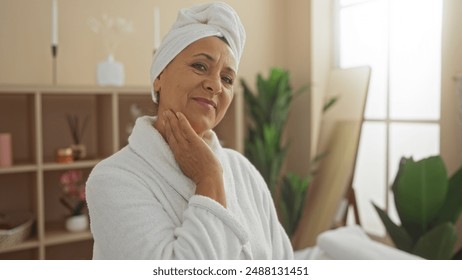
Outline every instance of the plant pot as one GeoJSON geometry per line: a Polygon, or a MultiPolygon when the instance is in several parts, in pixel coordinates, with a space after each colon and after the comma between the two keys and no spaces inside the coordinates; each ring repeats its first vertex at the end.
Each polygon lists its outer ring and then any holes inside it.
{"type": "Polygon", "coordinates": [[[87,230],[89,225],[88,216],[84,214],[81,215],[73,216],[68,217],[65,222],[65,227],[68,231],[73,232],[79,232],[87,230]]]}

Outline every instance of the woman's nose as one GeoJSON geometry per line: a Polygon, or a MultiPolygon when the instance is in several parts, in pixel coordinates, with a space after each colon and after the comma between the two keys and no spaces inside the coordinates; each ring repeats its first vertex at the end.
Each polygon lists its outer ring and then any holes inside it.
{"type": "Polygon", "coordinates": [[[207,91],[212,93],[213,94],[217,94],[220,92],[221,88],[221,78],[218,76],[214,75],[207,77],[204,81],[204,87],[207,91]]]}

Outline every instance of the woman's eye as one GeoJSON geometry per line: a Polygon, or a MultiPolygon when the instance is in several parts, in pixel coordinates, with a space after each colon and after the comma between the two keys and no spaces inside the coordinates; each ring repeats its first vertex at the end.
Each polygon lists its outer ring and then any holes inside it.
{"type": "Polygon", "coordinates": [[[222,77],[222,80],[226,83],[230,85],[234,84],[233,83],[233,79],[227,76],[223,76],[225,77],[222,77]]]}
{"type": "Polygon", "coordinates": [[[191,66],[194,68],[200,71],[206,71],[207,69],[206,65],[205,65],[201,63],[195,63],[191,66]]]}

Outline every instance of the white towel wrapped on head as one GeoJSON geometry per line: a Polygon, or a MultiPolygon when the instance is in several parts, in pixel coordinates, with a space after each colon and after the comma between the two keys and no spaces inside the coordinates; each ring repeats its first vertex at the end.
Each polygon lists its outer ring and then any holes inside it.
{"type": "Polygon", "coordinates": [[[157,104],[157,98],[153,89],[153,82],[168,64],[185,48],[194,42],[205,37],[216,36],[225,38],[235,57],[237,63],[239,63],[245,43],[246,36],[244,28],[237,13],[228,4],[221,2],[213,2],[215,3],[199,4],[187,9],[180,10],[176,21],[161,43],[153,58],[150,74],[150,80],[151,84],[153,101],[157,104]]]}

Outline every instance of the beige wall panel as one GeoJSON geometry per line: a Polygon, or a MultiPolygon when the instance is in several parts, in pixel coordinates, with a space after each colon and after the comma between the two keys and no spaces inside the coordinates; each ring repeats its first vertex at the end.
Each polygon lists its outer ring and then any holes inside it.
{"type": "Polygon", "coordinates": [[[254,85],[256,80],[256,74],[260,73],[267,76],[270,67],[285,67],[287,54],[285,50],[286,43],[286,24],[285,11],[286,7],[290,1],[272,0],[254,0],[250,1],[240,0],[228,0],[227,2],[236,9],[242,21],[247,33],[247,39],[239,70],[239,75],[247,80],[249,84],[254,85]]]}
{"type": "Polygon", "coordinates": [[[318,137],[321,119],[321,112],[328,76],[332,66],[332,1],[318,0],[291,0],[285,2],[288,7],[287,14],[287,25],[288,37],[287,44],[288,67],[291,72],[294,89],[304,85],[309,85],[309,91],[297,97],[293,104],[289,124],[289,137],[292,144],[288,157],[288,169],[302,175],[308,175],[310,168],[310,159],[316,155],[318,137]]]}
{"type": "MultiPolygon", "coordinates": [[[[125,68],[125,85],[130,86],[149,86],[149,71],[154,43],[154,30],[153,23],[154,7],[159,7],[161,25],[160,32],[162,38],[175,20],[179,9],[205,1],[165,0],[139,0],[135,1],[125,0],[78,0],[58,0],[59,36],[59,47],[57,65],[57,80],[59,85],[96,85],[96,65],[107,57],[108,52],[104,48],[101,34],[94,34],[87,23],[90,18],[101,19],[102,13],[114,17],[122,17],[132,21],[134,26],[134,33],[121,34],[121,40],[114,58],[123,63],[125,68]]],[[[34,1],[18,0],[0,0],[0,52],[0,82],[18,84],[30,83],[35,84],[52,84],[52,76],[50,42],[51,24],[51,0],[34,1]]],[[[241,62],[239,75],[250,81],[254,81],[256,73],[267,73],[270,67],[284,65],[286,60],[285,44],[285,1],[275,0],[255,0],[251,1],[229,0],[227,2],[237,10],[247,31],[247,43],[241,62]]]]}
{"type": "MultiPolygon", "coordinates": [[[[311,67],[312,60],[311,53],[312,44],[311,17],[312,10],[311,1],[297,0],[291,0],[285,2],[287,6],[287,40],[286,44],[288,61],[288,69],[291,75],[293,88],[297,89],[304,85],[310,85],[311,67]]],[[[310,145],[310,122],[311,118],[310,107],[310,93],[307,91],[295,98],[293,102],[288,124],[288,136],[291,144],[288,157],[287,169],[300,175],[307,175],[309,171],[310,145]]]]}
{"type": "MultiPolygon", "coordinates": [[[[117,1],[103,0],[96,1],[86,0],[77,1],[65,0],[59,0],[59,20],[60,24],[59,37],[59,44],[58,83],[66,85],[96,85],[96,68],[98,63],[105,59],[108,53],[104,46],[102,34],[92,32],[88,24],[88,19],[93,18],[100,20],[103,14],[115,18],[119,16],[133,22],[134,32],[126,34],[120,34],[120,42],[114,56],[116,60],[123,63],[125,68],[125,82],[126,86],[138,85],[147,86],[149,82],[148,74],[154,43],[153,18],[155,1],[133,1],[121,0],[117,1]]],[[[165,9],[161,11],[161,27],[166,25],[169,13],[165,9]]]]}
{"type": "Polygon", "coordinates": [[[0,84],[47,84],[51,83],[51,51],[50,47],[51,37],[51,28],[49,22],[49,18],[51,13],[51,9],[48,1],[8,0],[0,0],[0,84]]]}

